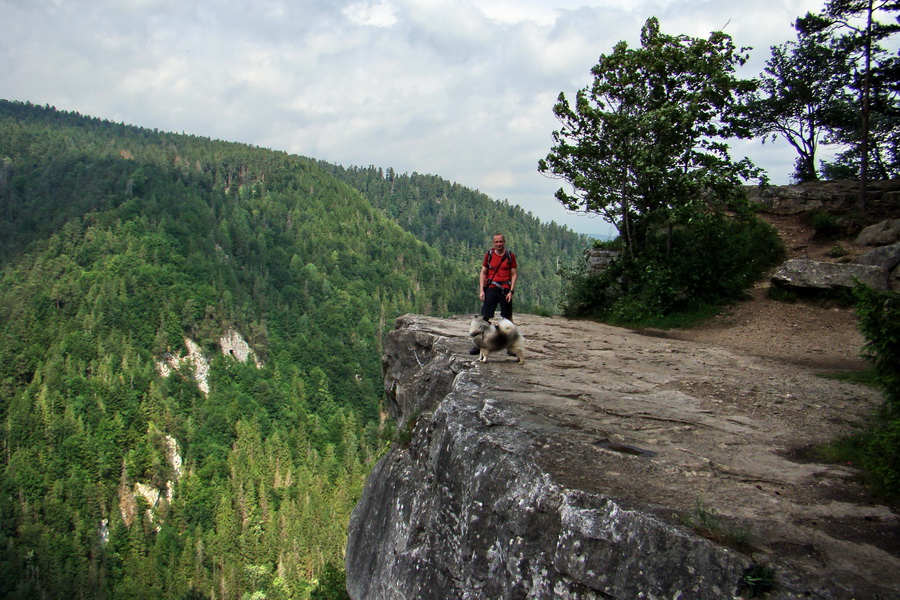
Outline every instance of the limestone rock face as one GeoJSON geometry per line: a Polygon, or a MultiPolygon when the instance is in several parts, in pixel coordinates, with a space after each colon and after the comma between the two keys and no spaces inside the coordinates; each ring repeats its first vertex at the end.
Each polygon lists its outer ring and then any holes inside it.
{"type": "Polygon", "coordinates": [[[855,240],[857,244],[865,246],[874,246],[896,244],[900,239],[900,219],[891,219],[867,227],[859,234],[855,240]]]}
{"type": "Polygon", "coordinates": [[[806,259],[792,259],[785,262],[770,279],[774,284],[786,287],[824,290],[851,289],[856,286],[858,282],[878,290],[885,290],[889,289],[888,280],[888,271],[878,266],[850,263],[843,264],[822,262],[806,259]]]}
{"type": "MultiPolygon", "coordinates": [[[[759,204],[768,212],[774,214],[796,214],[820,210],[835,211],[848,211],[858,203],[859,185],[858,181],[819,181],[794,185],[761,187],[748,185],[744,187],[750,201],[759,204]]],[[[886,180],[882,181],[870,181],[867,186],[868,200],[870,207],[877,210],[883,207],[896,206],[900,192],[900,180],[886,180]]]]}
{"type": "Polygon", "coordinates": [[[876,404],[878,394],[861,390],[845,401],[848,384],[798,376],[786,389],[774,365],[749,362],[717,349],[679,345],[606,326],[521,315],[516,320],[528,340],[529,362],[519,366],[511,356],[478,365],[468,353],[467,317],[445,320],[407,315],[385,339],[383,361],[389,412],[401,429],[410,427],[409,444],[396,444],[374,467],[350,521],[346,561],[348,593],[356,600],[400,599],[639,598],[721,599],[739,596],[744,572],[756,561],[772,563],[779,585],[767,598],[865,598],[900,584],[900,576],[872,577],[900,568],[900,560],[876,548],[854,546],[808,524],[845,519],[898,525],[889,508],[872,505],[858,509],[834,500],[835,486],[851,485],[852,473],[828,467],[790,462],[774,453],[787,437],[800,442],[835,433],[831,410],[847,423],[863,418],[864,408],[876,404]],[[773,398],[790,398],[792,403],[818,402],[839,389],[840,405],[818,410],[813,422],[805,409],[789,424],[781,422],[778,409],[751,413],[735,405],[712,408],[710,372],[740,389],[773,398]],[[762,536],[752,557],[699,536],[678,517],[706,504],[762,536]],[[822,481],[828,481],[829,491],[820,497],[822,481]]]}
{"type": "Polygon", "coordinates": [[[615,597],[677,598],[718,599],[732,595],[749,560],[678,530],[649,515],[627,509],[610,498],[563,488],[549,480],[530,459],[536,439],[513,409],[483,393],[482,374],[474,373],[435,336],[418,330],[407,320],[385,342],[385,358],[392,418],[403,424],[423,410],[434,411],[419,416],[410,447],[392,452],[377,465],[353,514],[348,555],[348,583],[353,598],[409,598],[443,600],[450,598],[601,598],[600,590],[615,590],[615,597]],[[410,369],[410,353],[421,369],[410,369]],[[639,571],[659,575],[637,577],[639,571]]]}
{"type": "Polygon", "coordinates": [[[588,265],[588,273],[595,274],[599,273],[607,269],[612,262],[617,259],[620,253],[616,251],[591,248],[585,252],[588,265]]]}

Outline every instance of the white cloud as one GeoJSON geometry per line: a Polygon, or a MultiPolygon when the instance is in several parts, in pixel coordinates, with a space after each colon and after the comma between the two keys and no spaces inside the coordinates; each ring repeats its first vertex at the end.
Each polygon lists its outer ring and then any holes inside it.
{"type": "MultiPolygon", "coordinates": [[[[759,72],[771,45],[793,39],[792,20],[810,10],[820,10],[821,2],[810,0],[198,0],[190,2],[171,0],[0,0],[0,12],[9,24],[0,40],[0,97],[33,102],[138,125],[262,145],[344,164],[391,166],[397,170],[435,174],[520,205],[544,219],[557,220],[585,232],[604,228],[598,221],[566,214],[552,196],[559,183],[537,174],[536,163],[550,150],[554,101],[561,90],[570,96],[590,82],[589,69],[622,38],[635,45],[645,18],[658,15],[664,32],[704,36],[724,25],[739,46],[755,46],[752,76],[759,72]]],[[[773,180],[785,181],[794,160],[789,149],[756,143],[739,147],[771,169],[773,180]]]]}
{"type": "Polygon", "coordinates": [[[383,0],[376,2],[364,1],[355,3],[344,8],[342,12],[351,22],[360,25],[379,27],[389,27],[397,23],[397,19],[395,15],[395,7],[391,4],[383,0]]]}

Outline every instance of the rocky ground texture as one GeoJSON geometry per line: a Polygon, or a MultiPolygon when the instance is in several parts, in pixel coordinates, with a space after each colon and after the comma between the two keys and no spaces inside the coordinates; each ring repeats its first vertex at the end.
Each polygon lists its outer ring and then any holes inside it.
{"type": "MultiPolygon", "coordinates": [[[[719,343],[675,339],[589,322],[520,314],[517,321],[527,339],[525,365],[501,352],[482,365],[469,356],[468,318],[442,319],[408,316],[398,320],[398,330],[386,340],[389,396],[397,400],[390,410],[400,424],[416,417],[410,448],[396,447],[375,470],[351,523],[347,578],[359,598],[431,597],[418,587],[396,587],[406,573],[428,573],[425,588],[456,585],[454,597],[681,598],[735,597],[742,568],[755,562],[775,568],[779,584],[772,598],[894,599],[900,590],[900,519],[894,509],[866,493],[852,465],[823,464],[807,458],[807,449],[863,427],[881,400],[878,390],[821,377],[806,355],[760,356],[719,343]],[[572,512],[567,502],[573,492],[590,500],[591,523],[565,553],[565,531],[554,537],[550,524],[572,512]],[[726,554],[673,546],[686,539],[678,531],[706,536],[726,554]],[[604,501],[615,507],[608,517],[596,517],[604,501]],[[530,521],[545,513],[562,515],[536,524],[530,521]],[[487,468],[515,464],[481,479],[487,468]],[[437,405],[416,405],[417,401],[445,397],[437,405]],[[571,567],[581,559],[590,564],[582,573],[571,567]],[[507,547],[518,549],[514,557],[497,554],[507,547]],[[379,580],[389,586],[379,591],[367,586],[379,580]],[[627,511],[632,516],[626,525],[616,520],[627,511]],[[469,571],[484,562],[486,573],[469,571]],[[362,562],[387,561],[364,569],[362,562]],[[528,564],[542,576],[523,572],[528,564]],[[601,544],[587,552],[586,543],[601,544]]],[[[820,340],[815,362],[850,365],[856,350],[820,340]]],[[[770,346],[780,345],[779,331],[770,331],[770,346]]]]}

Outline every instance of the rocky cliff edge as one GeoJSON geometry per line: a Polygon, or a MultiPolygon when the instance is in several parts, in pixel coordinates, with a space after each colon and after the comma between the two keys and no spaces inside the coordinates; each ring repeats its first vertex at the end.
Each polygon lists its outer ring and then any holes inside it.
{"type": "Polygon", "coordinates": [[[762,587],[748,587],[774,574],[775,587],[767,598],[896,598],[900,593],[900,522],[896,513],[865,494],[852,467],[820,464],[803,458],[809,445],[835,438],[864,422],[881,400],[876,390],[818,377],[808,367],[739,354],[714,346],[649,336],[596,323],[522,315],[516,319],[527,339],[525,366],[499,352],[483,365],[469,357],[468,318],[438,319],[406,315],[385,339],[385,384],[391,417],[411,435],[377,462],[351,519],[346,560],[348,589],[353,599],[659,598],[714,599],[748,596],[762,587]]]}

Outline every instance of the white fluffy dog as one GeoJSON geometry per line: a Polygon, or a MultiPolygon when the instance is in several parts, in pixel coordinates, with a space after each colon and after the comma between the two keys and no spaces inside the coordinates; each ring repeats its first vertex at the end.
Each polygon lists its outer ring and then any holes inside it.
{"type": "Polygon", "coordinates": [[[524,364],[524,339],[513,322],[501,317],[496,325],[484,320],[482,316],[476,315],[471,321],[469,334],[473,337],[475,345],[480,349],[479,361],[486,362],[490,353],[505,349],[509,351],[517,357],[519,364],[524,364]]]}

